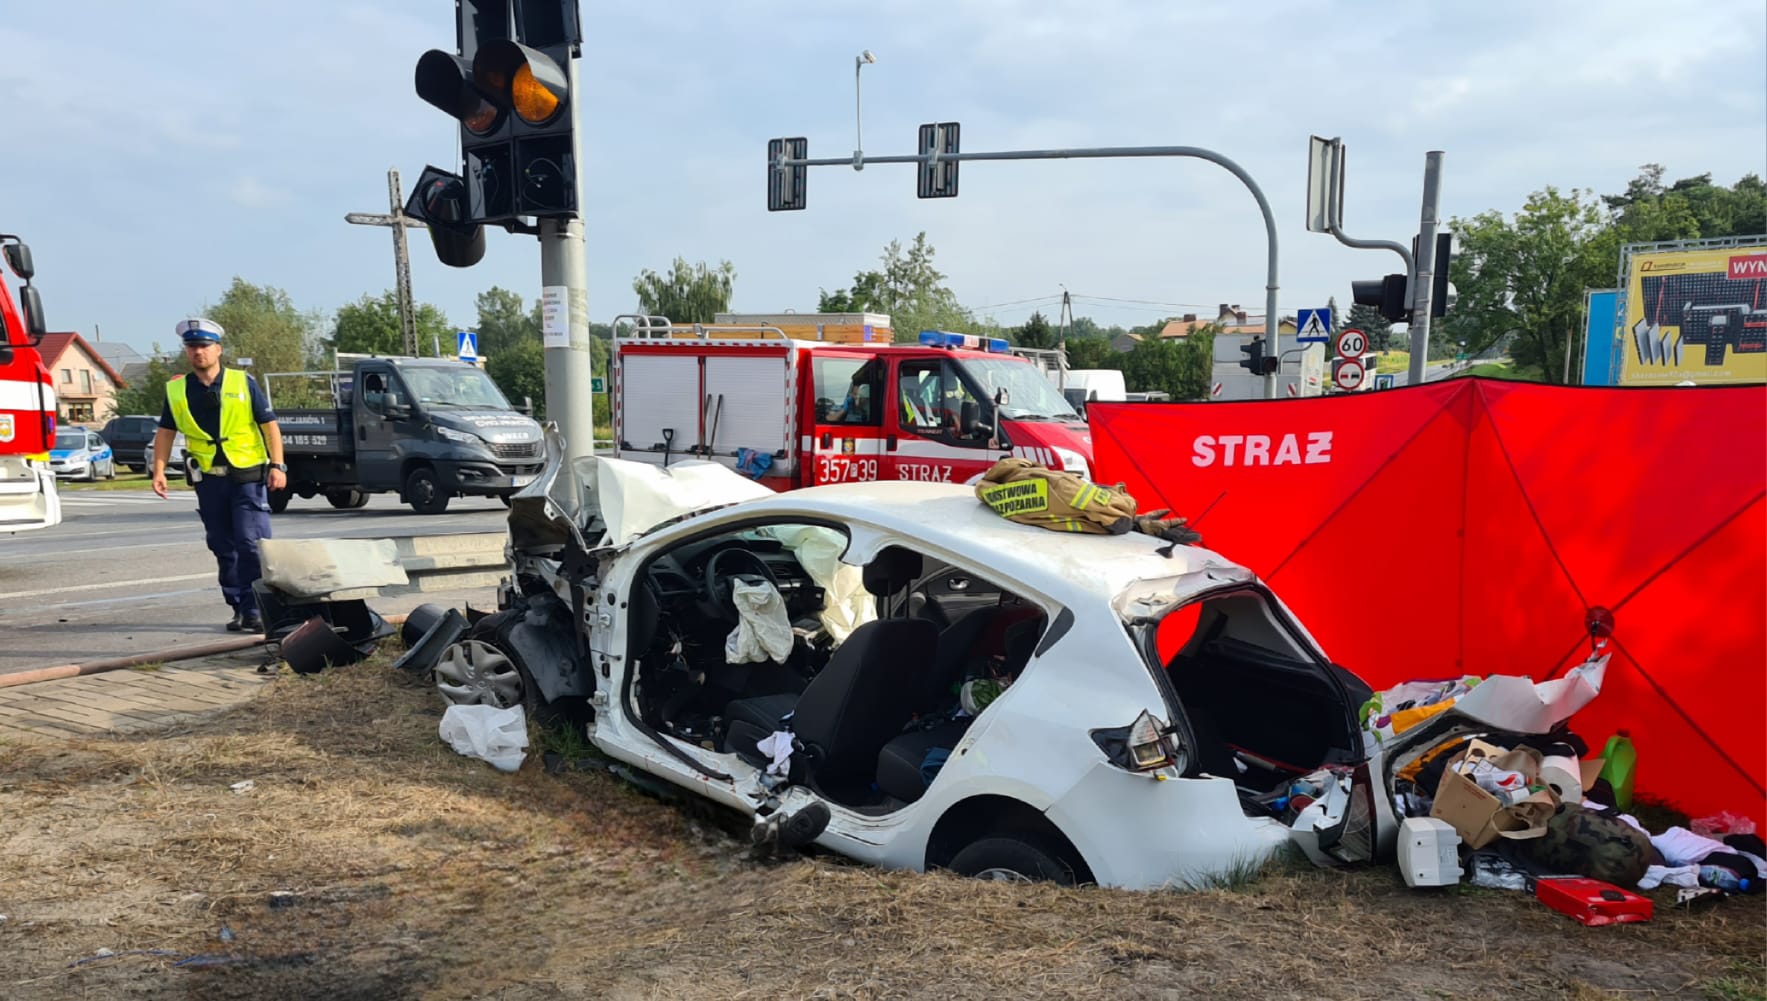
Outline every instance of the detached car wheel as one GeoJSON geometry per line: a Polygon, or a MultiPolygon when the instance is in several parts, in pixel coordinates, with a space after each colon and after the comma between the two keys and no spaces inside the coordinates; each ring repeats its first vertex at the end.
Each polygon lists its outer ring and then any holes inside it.
{"type": "Polygon", "coordinates": [[[484,641],[468,639],[450,646],[443,653],[434,670],[437,691],[451,704],[464,705],[486,704],[501,709],[523,704],[527,700],[525,678],[513,660],[500,649],[484,641]]]}
{"type": "Polygon", "coordinates": [[[1053,852],[1038,843],[1011,836],[995,836],[980,839],[958,852],[950,864],[950,869],[960,875],[983,879],[1013,882],[1030,882],[1045,881],[1071,887],[1077,883],[1074,868],[1053,852]]]}

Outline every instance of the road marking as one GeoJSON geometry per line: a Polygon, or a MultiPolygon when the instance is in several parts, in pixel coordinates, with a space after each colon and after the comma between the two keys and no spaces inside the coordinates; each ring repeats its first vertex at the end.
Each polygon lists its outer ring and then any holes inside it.
{"type": "Polygon", "coordinates": [[[215,574],[214,570],[202,573],[181,575],[134,580],[75,585],[27,591],[0,593],[0,600],[45,596],[46,595],[118,588],[140,585],[156,585],[173,582],[213,578],[215,574]]]}

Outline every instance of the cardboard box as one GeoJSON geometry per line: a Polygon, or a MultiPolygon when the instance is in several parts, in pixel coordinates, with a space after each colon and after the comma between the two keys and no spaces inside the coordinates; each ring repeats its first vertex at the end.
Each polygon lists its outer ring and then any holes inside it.
{"type": "Polygon", "coordinates": [[[1505,806],[1500,799],[1457,771],[1462,762],[1486,759],[1499,769],[1520,772],[1532,783],[1538,779],[1541,755],[1529,747],[1508,750],[1474,739],[1466,749],[1451,760],[1438,786],[1430,816],[1450,824],[1471,849],[1480,849],[1499,839],[1523,840],[1541,837],[1547,832],[1547,824],[1557,809],[1558,799],[1549,791],[1538,792],[1513,805],[1505,806]]]}

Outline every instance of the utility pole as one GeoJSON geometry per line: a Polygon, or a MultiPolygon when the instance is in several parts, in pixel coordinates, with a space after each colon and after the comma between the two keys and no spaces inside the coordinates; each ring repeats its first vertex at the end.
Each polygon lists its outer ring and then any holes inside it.
{"type": "Polygon", "coordinates": [[[351,224],[387,227],[392,229],[396,272],[397,301],[403,350],[408,355],[416,357],[418,350],[406,234],[406,228],[424,228],[426,223],[405,214],[400,178],[397,169],[388,169],[389,214],[347,213],[344,220],[351,224]]]}
{"type": "MultiPolygon", "coordinates": [[[[594,435],[591,352],[587,292],[585,229],[581,215],[540,219],[542,314],[547,420],[556,423],[566,442],[567,454],[573,459],[592,456],[594,435]]],[[[577,58],[564,61],[570,94],[577,93],[577,58]]],[[[574,169],[569,183],[577,188],[571,204],[583,205],[581,171],[574,169]]],[[[582,164],[579,133],[573,128],[570,136],[572,164],[582,164]]]]}
{"type": "Polygon", "coordinates": [[[1411,318],[1411,350],[1408,373],[1408,386],[1421,386],[1424,381],[1432,318],[1432,305],[1443,151],[1431,151],[1426,154],[1426,161],[1415,273],[1412,283],[1411,318]]]}

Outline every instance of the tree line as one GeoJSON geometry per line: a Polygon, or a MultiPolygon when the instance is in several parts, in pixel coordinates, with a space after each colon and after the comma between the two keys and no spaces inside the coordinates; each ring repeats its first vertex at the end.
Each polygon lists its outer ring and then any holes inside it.
{"type": "MultiPolygon", "coordinates": [[[[1727,188],[1713,183],[1709,173],[1666,183],[1664,167],[1649,163],[1620,193],[1602,196],[1581,189],[1536,191],[1513,216],[1493,209],[1449,222],[1458,240],[1451,273],[1459,301],[1433,329],[1432,355],[1441,356],[1462,341],[1468,354],[1503,347],[1524,369],[1548,381],[1562,380],[1566,353],[1582,329],[1583,292],[1614,285],[1624,244],[1767,233],[1767,183],[1749,173],[1727,188]]],[[[910,342],[924,328],[970,332],[1033,348],[1065,347],[1070,369],[1120,369],[1131,391],[1164,391],[1177,400],[1205,398],[1211,379],[1213,338],[1222,328],[1204,323],[1182,339],[1157,336],[1173,316],[1137,326],[1104,325],[1076,316],[1061,330],[1039,311],[1017,326],[1003,326],[963,305],[934,262],[936,251],[923,231],[906,244],[894,239],[883,248],[877,267],[858,271],[846,287],[817,289],[820,312],[876,312],[890,315],[897,340],[910,342]]],[[[227,329],[230,364],[249,357],[253,374],[332,369],[336,353],[399,354],[403,349],[395,291],[364,295],[329,316],[296,307],[285,290],[236,278],[217,300],[198,310],[227,329]]],[[[488,374],[514,403],[531,400],[537,416],[544,417],[544,354],[540,303],[495,286],[476,297],[476,332],[488,374]]],[[[729,308],[737,272],[729,260],[713,265],[677,257],[666,270],[644,270],[632,281],[637,313],[666,317],[678,324],[707,323],[729,308]]],[[[116,413],[158,413],[166,380],[181,371],[181,356],[155,346],[146,373],[116,395],[116,413]]],[[[435,305],[420,302],[415,318],[419,354],[453,356],[457,326],[435,305]]],[[[1376,351],[1399,345],[1389,324],[1371,307],[1354,306],[1346,320],[1367,332],[1376,351]]],[[[592,372],[606,376],[612,325],[591,324],[592,372]]],[[[595,424],[609,424],[607,395],[595,399],[595,424]]],[[[314,403],[284,395],[283,406],[314,403]]]]}

